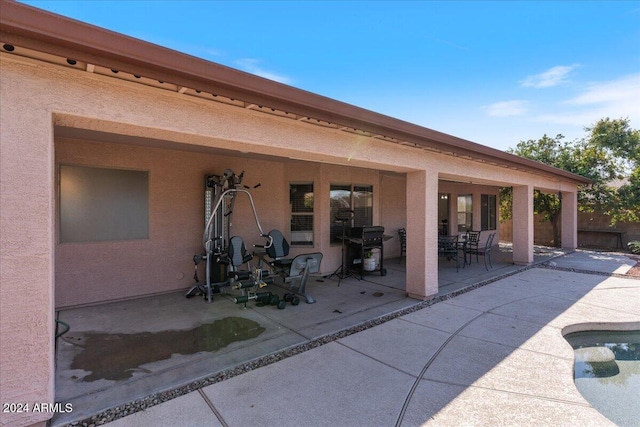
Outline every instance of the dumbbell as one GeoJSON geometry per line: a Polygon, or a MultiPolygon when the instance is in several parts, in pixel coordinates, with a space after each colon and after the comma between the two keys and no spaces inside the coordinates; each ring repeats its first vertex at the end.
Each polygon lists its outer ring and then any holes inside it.
{"type": "Polygon", "coordinates": [[[277,294],[275,294],[270,297],[269,303],[278,307],[278,309],[284,309],[286,306],[286,301],[282,300],[277,294]]]}
{"type": "Polygon", "coordinates": [[[237,304],[247,303],[250,300],[256,300],[256,303],[261,304],[266,304],[270,303],[270,300],[272,296],[271,292],[263,292],[252,295],[248,295],[240,296],[234,298],[234,302],[237,304]]]}
{"type": "Polygon", "coordinates": [[[272,296],[272,292],[260,292],[262,293],[257,293],[256,303],[261,306],[268,305],[272,296]]]}
{"type": "Polygon", "coordinates": [[[283,297],[283,298],[285,302],[290,302],[293,306],[297,306],[300,302],[300,300],[295,294],[291,293],[285,293],[283,297]]]}

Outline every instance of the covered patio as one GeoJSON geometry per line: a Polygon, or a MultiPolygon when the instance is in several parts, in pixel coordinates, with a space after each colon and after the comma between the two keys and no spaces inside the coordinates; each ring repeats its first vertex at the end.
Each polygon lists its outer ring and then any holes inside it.
{"type": "MultiPolygon", "coordinates": [[[[274,306],[257,306],[252,301],[246,308],[234,304],[229,295],[217,295],[213,303],[209,305],[200,298],[186,299],[183,293],[172,293],[124,301],[57,311],[57,318],[70,326],[70,330],[57,340],[56,361],[56,401],[73,403],[74,413],[56,415],[51,425],[56,426],[87,418],[102,411],[136,401],[158,393],[177,393],[181,390],[198,388],[202,384],[271,357],[275,357],[288,350],[294,351],[321,343],[325,337],[346,333],[417,308],[422,303],[406,296],[405,288],[405,259],[393,258],[386,261],[387,275],[369,274],[361,280],[355,276],[344,278],[316,276],[308,283],[308,291],[317,300],[315,304],[288,305],[281,311],[274,306]]],[[[433,301],[445,299],[523,270],[511,261],[511,244],[502,244],[493,254],[493,268],[487,271],[482,262],[475,261],[456,272],[455,266],[444,260],[439,265],[440,291],[433,301]]],[[[554,248],[536,247],[534,263],[543,263],[564,252],[554,248]]],[[[283,294],[279,288],[272,287],[273,292],[283,294]]]]}

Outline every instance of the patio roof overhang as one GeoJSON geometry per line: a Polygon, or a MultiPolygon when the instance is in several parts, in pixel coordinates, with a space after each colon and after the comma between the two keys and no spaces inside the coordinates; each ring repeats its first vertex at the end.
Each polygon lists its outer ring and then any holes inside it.
{"type": "Polygon", "coordinates": [[[2,12],[0,16],[0,41],[5,52],[14,47],[13,53],[144,84],[264,112],[316,125],[329,127],[419,149],[437,152],[497,166],[551,177],[580,185],[592,183],[588,178],[463,139],[257,76],[137,39],[9,0],[0,0],[2,12]]]}

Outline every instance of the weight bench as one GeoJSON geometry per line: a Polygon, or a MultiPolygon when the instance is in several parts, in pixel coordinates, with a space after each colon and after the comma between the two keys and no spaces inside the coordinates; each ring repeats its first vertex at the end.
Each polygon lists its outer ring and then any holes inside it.
{"type": "Polygon", "coordinates": [[[319,252],[313,253],[302,254],[292,258],[286,258],[289,253],[289,244],[279,230],[271,230],[268,235],[271,241],[270,246],[255,246],[264,248],[265,252],[261,252],[256,254],[260,259],[268,265],[274,273],[280,277],[283,281],[283,285],[274,284],[290,291],[303,297],[308,304],[315,303],[315,299],[310,295],[306,293],[306,286],[308,278],[310,274],[319,272],[323,254],[319,252]],[[264,257],[265,253],[270,258],[268,259],[264,257]]]}

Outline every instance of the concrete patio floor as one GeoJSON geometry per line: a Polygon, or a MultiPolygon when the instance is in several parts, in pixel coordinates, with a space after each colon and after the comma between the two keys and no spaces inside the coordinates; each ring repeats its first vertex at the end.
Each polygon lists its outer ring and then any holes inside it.
{"type": "Polygon", "coordinates": [[[136,412],[112,422],[113,427],[153,425],[228,425],[232,426],[309,425],[444,425],[553,424],[606,425],[607,421],[585,401],[572,384],[573,353],[562,336],[563,328],[577,323],[622,322],[640,328],[640,281],[604,274],[625,273],[634,263],[624,256],[579,251],[566,255],[547,248],[536,248],[537,262],[553,261],[558,269],[523,269],[510,263],[508,247],[494,253],[494,268],[487,272],[481,262],[459,270],[445,262],[440,268],[441,293],[437,305],[409,299],[404,294],[404,263],[399,260],[385,260],[388,276],[370,275],[361,280],[312,279],[307,287],[318,303],[279,310],[272,306],[242,308],[220,298],[212,304],[172,294],[60,312],[60,319],[72,325],[72,330],[60,340],[57,357],[56,402],[73,402],[74,412],[58,416],[51,425],[57,426],[94,416],[93,423],[100,424],[122,416],[123,412],[136,412]],[[198,325],[240,317],[251,323],[253,330],[263,330],[258,336],[221,344],[220,349],[155,359],[150,345],[138,350],[128,346],[128,353],[142,353],[152,358],[136,360],[131,366],[115,365],[127,375],[115,374],[99,364],[93,367],[105,377],[86,381],[88,371],[72,366],[93,332],[107,331],[118,336],[192,329],[198,325]],[[374,319],[385,319],[375,327],[358,327],[374,319]],[[597,274],[576,273],[569,270],[601,271],[597,274]],[[487,282],[485,286],[466,293],[462,291],[487,282]],[[289,358],[285,350],[299,348],[289,358]],[[300,348],[307,343],[314,343],[311,349],[300,348]],[[248,366],[258,360],[263,367],[248,366]],[[245,373],[232,372],[241,365],[245,373]]]}

